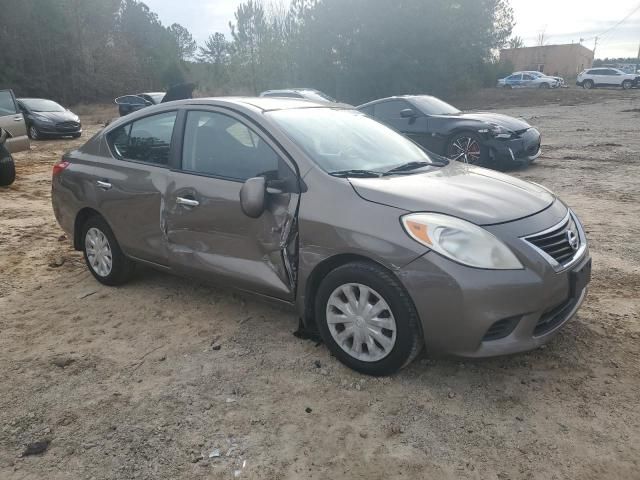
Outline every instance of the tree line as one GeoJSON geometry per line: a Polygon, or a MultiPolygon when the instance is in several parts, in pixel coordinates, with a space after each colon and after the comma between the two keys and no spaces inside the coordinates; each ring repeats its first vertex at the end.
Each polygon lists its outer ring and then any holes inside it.
{"type": "Polygon", "coordinates": [[[501,69],[495,58],[495,50],[507,44],[513,25],[513,12],[507,0],[296,0],[292,0],[289,7],[266,5],[259,0],[246,0],[239,5],[229,24],[231,35],[215,32],[199,47],[187,29],[177,23],[166,27],[144,3],[137,0],[0,0],[3,21],[0,26],[0,88],[12,87],[19,95],[45,96],[68,103],[111,99],[121,94],[160,89],[182,81],[196,81],[200,93],[209,95],[252,94],[271,88],[302,87],[317,88],[341,100],[356,103],[387,95],[425,92],[443,95],[494,83],[501,69]]]}

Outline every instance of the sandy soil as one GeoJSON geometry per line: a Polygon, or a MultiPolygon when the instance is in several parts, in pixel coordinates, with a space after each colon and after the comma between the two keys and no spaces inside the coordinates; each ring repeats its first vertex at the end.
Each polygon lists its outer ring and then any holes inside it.
{"type": "MultiPolygon", "coordinates": [[[[0,195],[0,479],[140,479],[243,478],[249,479],[428,478],[503,479],[640,479],[640,192],[640,92],[568,90],[555,92],[487,92],[458,106],[485,107],[526,118],[544,133],[544,154],[531,168],[513,174],[549,186],[574,207],[586,225],[594,259],[593,281],[588,299],[579,314],[548,347],[523,355],[479,361],[422,358],[393,378],[375,379],[361,376],[340,365],[324,347],[292,336],[298,322],[293,314],[229,291],[142,268],[127,287],[109,289],[96,283],[57,225],[50,208],[50,170],[63,151],[83,141],[35,141],[30,152],[17,155],[18,181],[0,195]],[[49,440],[48,450],[40,455],[22,457],[26,444],[49,440]],[[216,448],[221,456],[208,458],[216,448]]],[[[116,112],[107,107],[79,109],[89,135],[116,112]]]]}

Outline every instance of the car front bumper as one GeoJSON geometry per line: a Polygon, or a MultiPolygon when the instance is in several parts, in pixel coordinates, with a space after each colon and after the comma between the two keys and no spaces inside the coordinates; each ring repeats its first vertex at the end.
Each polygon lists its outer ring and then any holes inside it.
{"type": "Polygon", "coordinates": [[[538,130],[534,128],[530,128],[521,134],[516,138],[505,140],[490,138],[485,142],[489,149],[489,153],[493,160],[497,160],[517,165],[526,165],[538,158],[541,154],[541,135],[538,130]]]}
{"type": "Polygon", "coordinates": [[[486,227],[516,251],[525,269],[505,271],[474,269],[456,263],[431,251],[402,269],[398,275],[412,298],[420,317],[426,346],[431,353],[451,354],[462,357],[486,357],[517,353],[534,349],[548,342],[577,312],[586,296],[586,283],[581,283],[578,291],[572,292],[573,272],[590,272],[591,260],[587,247],[568,269],[557,272],[551,264],[513,232],[535,233],[560,221],[562,217],[557,214],[563,210],[556,205],[530,218],[495,227],[486,227]]]}
{"type": "Polygon", "coordinates": [[[82,134],[83,130],[81,124],[75,125],[69,125],[69,126],[54,124],[36,123],[35,125],[41,135],[46,136],[76,136],[82,134]]]}

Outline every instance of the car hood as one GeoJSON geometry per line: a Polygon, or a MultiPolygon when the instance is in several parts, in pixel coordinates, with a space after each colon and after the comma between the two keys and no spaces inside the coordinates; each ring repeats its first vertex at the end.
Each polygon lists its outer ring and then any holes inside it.
{"type": "Polygon", "coordinates": [[[525,121],[510,116],[497,113],[481,112],[462,112],[459,114],[453,115],[437,116],[441,118],[455,118],[463,120],[469,120],[481,122],[485,124],[496,124],[506,128],[512,131],[519,131],[528,129],[532,127],[525,121]]]}
{"type": "Polygon", "coordinates": [[[65,111],[63,112],[34,112],[36,117],[44,117],[49,119],[54,122],[80,121],[76,115],[70,111],[65,111]]]}
{"type": "Polygon", "coordinates": [[[512,221],[535,214],[549,207],[555,200],[554,195],[542,187],[495,171],[453,162],[447,166],[423,173],[375,178],[351,178],[350,181],[357,194],[365,200],[398,208],[411,212],[430,212],[441,213],[465,219],[479,225],[487,225],[512,221]]]}

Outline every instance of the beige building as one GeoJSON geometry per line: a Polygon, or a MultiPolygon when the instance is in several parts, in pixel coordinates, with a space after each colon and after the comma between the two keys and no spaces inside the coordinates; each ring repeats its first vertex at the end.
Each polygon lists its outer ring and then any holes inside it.
{"type": "Polygon", "coordinates": [[[594,52],[580,44],[567,44],[563,45],[547,45],[543,46],[508,49],[502,49],[500,52],[500,62],[512,62],[514,71],[531,70],[539,71],[549,75],[558,75],[567,78],[575,77],[584,69],[592,67],[594,56],[594,52]]]}

